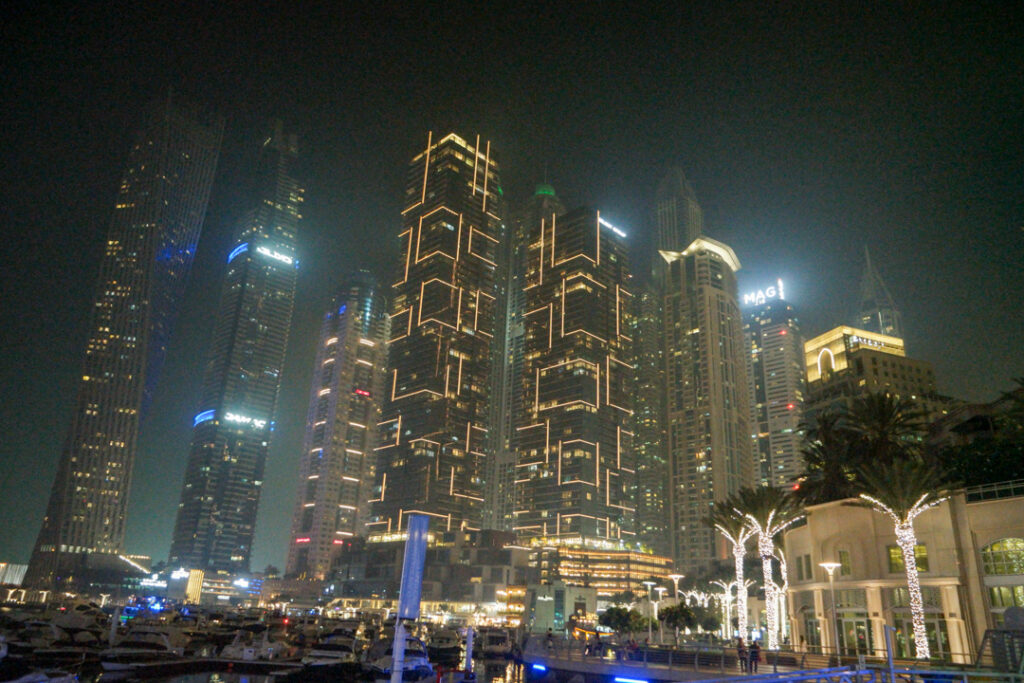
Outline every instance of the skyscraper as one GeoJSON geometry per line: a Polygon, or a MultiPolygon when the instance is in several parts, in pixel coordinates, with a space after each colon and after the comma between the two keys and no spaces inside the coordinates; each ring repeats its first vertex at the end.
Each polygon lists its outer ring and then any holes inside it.
{"type": "Polygon", "coordinates": [[[170,562],[188,568],[239,571],[248,570],[257,511],[291,320],[298,263],[294,251],[303,193],[291,171],[298,154],[296,136],[284,134],[280,123],[276,123],[260,150],[253,205],[242,221],[231,250],[226,256],[227,268],[198,410],[194,418],[193,434],[170,554],[170,562]]]}
{"type": "Polygon", "coordinates": [[[382,294],[376,280],[365,270],[349,276],[324,317],[317,347],[303,449],[300,460],[300,476],[289,544],[286,574],[321,579],[326,578],[345,539],[365,534],[374,479],[381,397],[384,393],[389,323],[382,294]]]}
{"type": "Polygon", "coordinates": [[[860,297],[857,324],[860,329],[892,337],[903,338],[902,316],[880,274],[871,261],[867,246],[865,246],[865,267],[860,286],[860,297]]]}
{"type": "Polygon", "coordinates": [[[498,166],[491,153],[490,144],[477,138],[472,144],[453,133],[435,141],[431,134],[424,150],[414,157],[409,166],[401,235],[401,259],[391,291],[391,336],[378,459],[379,498],[375,506],[371,532],[402,531],[409,513],[429,515],[435,529],[479,528],[482,520],[489,441],[487,428],[492,387],[492,346],[495,327],[495,274],[499,250],[502,195],[498,166]]]}
{"type": "Polygon", "coordinates": [[[133,142],[116,197],[90,316],[89,330],[72,421],[66,437],[43,525],[34,548],[26,583],[45,586],[65,574],[69,554],[93,553],[120,554],[123,550],[127,505],[140,421],[147,408],[165,356],[167,343],[176,319],[205,214],[220,147],[223,121],[168,98],[147,108],[133,142]]]}
{"type": "Polygon", "coordinates": [[[670,540],[668,536],[668,472],[666,455],[665,380],[662,310],[663,303],[658,285],[643,285],[638,287],[638,294],[635,298],[635,313],[631,334],[634,340],[634,364],[636,376],[633,423],[637,486],[636,491],[636,517],[637,535],[641,543],[659,555],[668,555],[670,551],[670,540]]]}
{"type": "Polygon", "coordinates": [[[530,228],[539,223],[542,217],[564,213],[564,207],[550,184],[543,183],[536,186],[534,194],[504,225],[504,237],[501,242],[498,275],[496,332],[493,350],[494,375],[490,418],[491,464],[488,470],[484,524],[490,528],[511,530],[513,523],[515,454],[513,444],[515,417],[521,413],[521,375],[523,366],[526,263],[530,228]]]}
{"type": "Polygon", "coordinates": [[[725,551],[717,546],[714,530],[702,523],[714,503],[755,482],[750,436],[749,389],[736,277],[740,264],[731,248],[711,238],[698,238],[683,251],[661,251],[666,264],[664,298],[666,400],[669,468],[670,532],[673,556],[679,570],[694,574],[725,551]]]}
{"type": "Polygon", "coordinates": [[[753,456],[755,460],[755,475],[762,486],[781,487],[790,486],[804,470],[800,451],[802,436],[800,426],[803,419],[805,385],[802,335],[794,307],[782,298],[782,281],[767,289],[769,298],[759,297],[757,293],[745,295],[743,301],[747,308],[744,327],[747,338],[753,456]]]}
{"type": "Polygon", "coordinates": [[[624,234],[591,209],[580,208],[561,216],[547,216],[531,229],[526,276],[526,301],[522,406],[515,437],[517,455],[515,529],[524,540],[545,545],[596,545],[609,548],[635,539],[635,468],[631,429],[633,380],[631,322],[633,306],[624,234]]]}
{"type": "Polygon", "coordinates": [[[657,246],[658,250],[681,251],[703,234],[703,214],[695,193],[691,185],[680,168],[672,166],[658,185],[655,198],[655,220],[657,231],[657,246]]]}

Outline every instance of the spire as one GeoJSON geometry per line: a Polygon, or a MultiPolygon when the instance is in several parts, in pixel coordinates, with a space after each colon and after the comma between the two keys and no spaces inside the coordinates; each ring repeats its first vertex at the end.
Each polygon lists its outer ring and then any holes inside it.
{"type": "Polygon", "coordinates": [[[864,245],[865,267],[860,286],[860,297],[857,326],[862,329],[903,339],[902,318],[891,294],[878,271],[872,264],[868,247],[864,245]]]}

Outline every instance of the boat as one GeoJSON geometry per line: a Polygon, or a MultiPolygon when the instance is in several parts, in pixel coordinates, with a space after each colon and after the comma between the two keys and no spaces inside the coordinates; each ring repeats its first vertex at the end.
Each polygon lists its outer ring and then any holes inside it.
{"type": "Polygon", "coordinates": [[[482,658],[506,658],[511,655],[512,647],[512,643],[508,633],[505,629],[497,628],[482,628],[478,630],[476,637],[475,651],[476,655],[482,658]]]}
{"type": "Polygon", "coordinates": [[[167,633],[156,631],[132,630],[113,647],[99,653],[100,666],[107,672],[129,671],[144,666],[155,664],[187,661],[183,659],[184,648],[173,646],[167,633]]]}
{"type": "Polygon", "coordinates": [[[457,631],[453,629],[448,629],[442,628],[432,634],[426,648],[431,659],[436,660],[441,659],[446,660],[458,657],[461,653],[462,649],[462,640],[457,631]]]}
{"type": "Polygon", "coordinates": [[[255,631],[250,628],[237,630],[234,640],[221,651],[220,655],[221,659],[250,661],[261,660],[271,660],[285,658],[291,653],[291,647],[285,642],[271,639],[269,630],[255,631]]]}
{"type": "MultiPolygon", "coordinates": [[[[419,638],[407,637],[403,662],[403,680],[417,680],[434,675],[425,646],[419,638]]],[[[378,678],[390,676],[393,659],[393,640],[379,640],[367,652],[367,658],[364,662],[364,669],[368,669],[372,674],[378,678]],[[383,644],[383,654],[379,654],[382,648],[377,644],[383,644]]]]}
{"type": "Polygon", "coordinates": [[[337,637],[331,640],[317,643],[310,647],[306,654],[301,660],[304,665],[325,666],[343,663],[354,663],[358,661],[355,640],[337,637]]]}

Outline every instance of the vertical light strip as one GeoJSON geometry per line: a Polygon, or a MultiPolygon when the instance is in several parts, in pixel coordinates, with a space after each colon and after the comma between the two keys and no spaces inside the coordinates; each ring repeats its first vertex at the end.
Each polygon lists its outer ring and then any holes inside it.
{"type": "MultiPolygon", "coordinates": [[[[482,211],[486,212],[487,208],[487,196],[490,165],[491,165],[490,158],[490,141],[487,141],[486,152],[486,156],[484,172],[483,200],[482,207],[482,211]]],[[[479,134],[477,137],[478,141],[477,144],[479,147],[479,134]]]]}
{"type": "Polygon", "coordinates": [[[424,175],[423,180],[421,198],[421,203],[425,203],[425,198],[427,181],[429,174],[430,155],[432,143],[432,131],[428,131],[428,143],[425,155],[424,175]]]}

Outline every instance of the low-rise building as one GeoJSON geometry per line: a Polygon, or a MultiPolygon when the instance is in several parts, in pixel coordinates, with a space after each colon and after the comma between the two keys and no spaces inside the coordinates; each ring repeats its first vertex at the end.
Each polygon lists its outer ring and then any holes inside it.
{"type": "MultiPolygon", "coordinates": [[[[832,623],[838,624],[838,645],[845,653],[885,656],[884,625],[896,627],[894,645],[897,657],[913,657],[911,613],[902,558],[891,520],[851,499],[808,507],[806,523],[787,532],[784,540],[790,575],[789,608],[794,644],[834,649],[837,635],[832,623]],[[820,562],[838,562],[834,577],[835,619],[828,576],[820,562]]],[[[985,491],[968,489],[920,515],[915,522],[917,541],[916,556],[932,656],[960,662],[973,661],[987,629],[1000,627],[1006,607],[1024,606],[1024,494],[1019,487],[1009,486],[1000,491],[988,486],[985,491]]]]}

